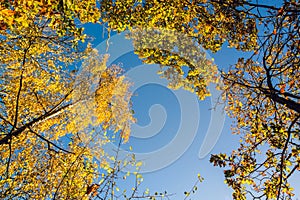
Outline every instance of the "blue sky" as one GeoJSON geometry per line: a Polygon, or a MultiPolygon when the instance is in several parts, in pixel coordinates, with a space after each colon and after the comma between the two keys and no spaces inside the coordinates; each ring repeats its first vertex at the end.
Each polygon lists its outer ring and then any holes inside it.
{"type": "MultiPolygon", "coordinates": [[[[239,136],[232,135],[230,130],[231,120],[225,116],[224,127],[222,120],[215,120],[211,122],[212,111],[209,109],[212,107],[211,98],[208,98],[203,101],[199,101],[196,96],[183,90],[177,91],[173,91],[165,87],[166,81],[161,79],[154,73],[157,66],[151,66],[143,65],[141,61],[134,55],[130,41],[125,39],[122,35],[116,35],[113,33],[110,41],[110,47],[108,53],[112,55],[109,63],[121,63],[130,80],[134,82],[134,95],[132,98],[133,106],[138,123],[133,127],[133,131],[129,143],[124,146],[124,150],[127,150],[129,146],[133,146],[133,152],[139,154],[146,164],[145,169],[143,186],[148,188],[152,191],[175,193],[175,195],[170,198],[175,200],[184,198],[183,192],[190,190],[197,179],[197,174],[200,173],[204,178],[204,182],[198,185],[198,192],[194,195],[192,199],[225,200],[231,199],[231,191],[224,183],[223,169],[216,167],[209,163],[209,155],[224,152],[229,152],[237,147],[239,142],[239,136]],[[199,158],[199,150],[205,139],[206,133],[211,133],[215,134],[213,137],[209,136],[213,141],[208,141],[212,149],[204,158],[199,158]],[[216,134],[218,128],[222,127],[220,134],[216,134]],[[150,159],[153,165],[146,161],[150,159]],[[184,108],[183,101],[186,105],[184,108]]],[[[232,49],[223,48],[222,50],[211,56],[219,68],[226,69],[230,64],[234,64],[237,59],[242,54],[232,49]]],[[[101,53],[105,53],[106,46],[106,42],[102,35],[103,28],[100,25],[85,25],[86,33],[96,38],[91,42],[101,53]]],[[[295,197],[299,197],[299,190],[298,193],[295,197]]]]}

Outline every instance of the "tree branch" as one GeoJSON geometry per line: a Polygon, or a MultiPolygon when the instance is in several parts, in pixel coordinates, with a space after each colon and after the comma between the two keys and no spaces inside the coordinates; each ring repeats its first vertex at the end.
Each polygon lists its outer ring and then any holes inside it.
{"type": "Polygon", "coordinates": [[[46,142],[47,142],[48,146],[48,149],[53,151],[58,152],[53,149],[51,149],[51,145],[62,151],[67,153],[74,154],[74,153],[64,149],[60,147],[44,137],[33,130],[29,127],[28,127],[30,131],[36,135],[38,137],[46,142]]]}
{"type": "Polygon", "coordinates": [[[298,115],[292,122],[289,127],[288,130],[288,136],[286,140],[285,145],[283,149],[281,154],[280,169],[280,181],[278,187],[279,187],[278,190],[277,200],[281,199],[280,198],[280,193],[282,186],[281,187],[283,180],[283,172],[285,157],[285,155],[284,155],[288,147],[288,144],[291,137],[291,132],[292,128],[298,120],[300,117],[300,115],[298,115]]]}

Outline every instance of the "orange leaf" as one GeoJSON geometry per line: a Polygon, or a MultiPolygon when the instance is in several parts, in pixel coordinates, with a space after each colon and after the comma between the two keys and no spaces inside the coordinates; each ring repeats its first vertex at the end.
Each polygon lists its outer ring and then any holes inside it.
{"type": "Polygon", "coordinates": [[[3,10],[5,11],[2,11],[5,15],[10,16],[14,15],[15,11],[7,9],[3,10]]]}
{"type": "Polygon", "coordinates": [[[278,11],[278,15],[282,15],[283,13],[284,8],[282,6],[278,11]]]}
{"type": "Polygon", "coordinates": [[[280,89],[280,93],[284,93],[285,91],[286,84],[282,84],[284,85],[281,85],[280,89]]]}
{"type": "Polygon", "coordinates": [[[295,79],[292,79],[289,84],[290,88],[291,87],[293,86],[295,81],[293,80],[295,79]]]}

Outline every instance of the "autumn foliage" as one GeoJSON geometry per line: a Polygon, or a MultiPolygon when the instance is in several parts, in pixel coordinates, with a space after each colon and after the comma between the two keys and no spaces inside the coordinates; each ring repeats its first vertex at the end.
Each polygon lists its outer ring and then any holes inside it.
{"type": "Polygon", "coordinates": [[[100,162],[103,169],[110,169],[105,153],[102,146],[110,140],[105,135],[107,131],[122,132],[123,141],[128,141],[130,124],[133,120],[129,102],[130,96],[128,89],[130,85],[121,74],[121,70],[118,66],[106,67],[107,56],[101,56],[89,46],[84,50],[78,44],[86,38],[82,33],[82,28],[76,25],[75,19],[79,19],[81,22],[96,21],[99,17],[95,3],[82,1],[75,2],[59,1],[1,1],[0,6],[1,69],[0,104],[0,199],[7,199],[22,198],[29,199],[82,199],[87,198],[91,192],[86,190],[93,185],[95,181],[102,178],[98,166],[100,162]],[[77,77],[70,71],[77,71],[78,60],[83,60],[82,69],[77,77]],[[92,91],[92,86],[96,87],[96,91],[92,91]]]}
{"type": "MultiPolygon", "coordinates": [[[[241,136],[240,147],[229,154],[212,155],[210,160],[215,166],[224,167],[225,183],[232,188],[234,199],[292,199],[294,190],[289,180],[300,168],[300,69],[299,65],[300,45],[300,2],[296,0],[282,1],[280,7],[255,1],[229,0],[195,0],[191,1],[173,0],[158,1],[108,0],[5,0],[0,3],[0,139],[0,198],[7,199],[19,198],[32,199],[81,199],[95,197],[102,199],[117,198],[114,194],[116,188],[114,180],[115,174],[120,171],[120,163],[114,160],[112,167],[107,161],[109,158],[103,150],[103,145],[110,141],[109,133],[119,134],[124,142],[128,141],[130,131],[130,124],[134,121],[130,106],[130,84],[125,79],[119,66],[106,66],[107,55],[101,55],[84,42],[89,38],[84,33],[83,23],[101,23],[107,30],[121,32],[129,29],[136,54],[146,63],[156,63],[161,65],[160,74],[171,82],[169,86],[175,89],[183,88],[196,93],[201,100],[210,95],[208,86],[213,83],[224,92],[219,103],[225,103],[227,114],[235,120],[232,132],[241,136]],[[222,70],[225,66],[215,66],[211,60],[207,58],[203,50],[210,50],[213,54],[226,46],[247,54],[228,69],[222,70]],[[190,40],[184,40],[177,35],[187,36],[190,40]],[[79,71],[78,65],[83,66],[79,71]]],[[[151,197],[144,194],[138,197],[134,191],[130,198],[151,197]]]]}

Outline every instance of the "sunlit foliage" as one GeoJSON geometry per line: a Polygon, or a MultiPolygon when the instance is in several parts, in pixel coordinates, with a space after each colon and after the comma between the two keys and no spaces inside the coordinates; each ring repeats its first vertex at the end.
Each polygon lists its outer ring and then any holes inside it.
{"type": "MultiPolygon", "coordinates": [[[[101,160],[102,166],[111,176],[118,168],[106,165],[104,152],[101,146],[108,142],[107,131],[119,132],[124,141],[128,140],[130,123],[134,122],[130,107],[130,85],[120,73],[121,69],[117,66],[107,67],[105,63],[107,56],[100,57],[89,46],[84,52],[80,46],[86,38],[83,32],[82,24],[88,22],[98,22],[111,31],[121,32],[129,29],[136,54],[146,63],[156,63],[161,65],[161,74],[170,81],[170,87],[177,89],[181,87],[196,93],[201,100],[210,95],[209,84],[216,83],[218,88],[224,91],[222,96],[228,115],[237,121],[233,126],[233,133],[241,135],[240,147],[229,155],[223,153],[211,156],[211,163],[226,168],[224,172],[226,184],[233,189],[233,199],[259,198],[274,199],[292,199],[293,189],[288,180],[300,169],[300,144],[299,140],[300,122],[299,35],[299,18],[300,2],[295,0],[284,1],[277,7],[260,1],[224,0],[195,0],[190,1],[174,0],[152,0],[148,1],[134,0],[90,0],[86,1],[74,0],[45,1],[29,0],[5,0],[0,3],[0,54],[1,58],[0,117],[0,153],[1,157],[0,176],[1,197],[48,198],[85,198],[89,195],[105,194],[94,180],[109,180],[96,173],[95,157],[101,160]],[[213,52],[219,51],[225,45],[238,51],[248,51],[249,57],[240,58],[230,69],[221,71],[222,66],[214,66],[212,60],[207,58],[203,49],[213,52]],[[77,72],[81,75],[76,78],[72,70],[77,71],[75,60],[86,58],[83,64],[85,70],[77,72]]],[[[114,181],[110,181],[108,191],[114,191],[114,181]]],[[[115,197],[113,192],[108,193],[115,197]]]]}
{"type": "MultiPolygon", "coordinates": [[[[223,98],[227,112],[236,122],[233,126],[233,133],[241,135],[240,148],[233,151],[231,155],[221,154],[211,156],[211,162],[221,167],[230,166],[224,171],[226,182],[234,191],[233,199],[259,198],[274,199],[290,199],[293,195],[293,189],[289,182],[289,178],[299,169],[300,160],[299,141],[300,96],[299,61],[300,52],[299,27],[300,6],[299,1],[294,0],[282,1],[280,7],[258,1],[249,1],[231,0],[167,1],[105,1],[101,1],[102,22],[107,22],[109,28],[119,31],[130,30],[135,34],[136,30],[139,35],[134,38],[135,52],[147,63],[161,63],[163,76],[170,80],[170,86],[177,88],[181,87],[196,92],[201,100],[210,94],[206,87],[211,83],[223,82],[216,87],[224,91],[223,98]],[[234,48],[238,51],[248,51],[249,57],[241,58],[229,70],[221,71],[221,78],[218,78],[215,68],[203,57],[200,63],[188,63],[184,53],[186,49],[181,49],[183,42],[172,46],[177,38],[169,35],[173,32],[186,35],[194,41],[196,46],[200,45],[205,49],[215,52],[221,49],[226,44],[230,48],[234,48]],[[194,77],[195,69],[203,69],[206,65],[206,71],[198,70],[194,77]],[[188,74],[184,73],[184,67],[188,67],[188,74]],[[208,72],[212,76],[205,76],[208,72]]],[[[224,66],[219,66],[220,71],[224,66]]]]}
{"type": "MultiPolygon", "coordinates": [[[[100,17],[93,1],[25,1],[0,1],[0,61],[1,65],[0,110],[0,199],[7,199],[23,198],[28,199],[87,199],[91,193],[90,188],[96,184],[100,185],[99,180],[105,181],[109,176],[116,175],[103,149],[103,145],[111,140],[105,135],[109,131],[121,134],[124,142],[128,141],[130,124],[134,121],[129,103],[130,95],[129,89],[130,85],[122,75],[121,69],[117,66],[106,67],[107,56],[101,56],[88,45],[85,51],[80,49],[78,45],[86,37],[82,33],[82,28],[77,26],[75,18],[82,22],[95,21],[100,17]],[[76,75],[78,60],[83,60],[82,70],[76,75]]],[[[111,177],[106,185],[114,181],[111,177]]],[[[109,188],[110,193],[116,189],[109,188]]]]}

